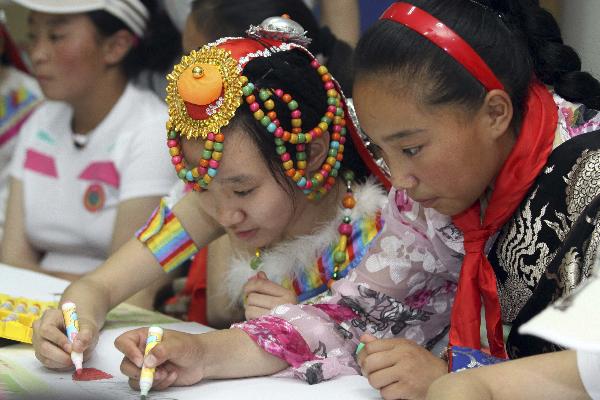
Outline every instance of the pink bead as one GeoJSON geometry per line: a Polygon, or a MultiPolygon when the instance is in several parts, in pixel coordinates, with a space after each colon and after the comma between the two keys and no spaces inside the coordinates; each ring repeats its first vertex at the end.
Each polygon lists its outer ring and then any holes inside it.
{"type": "Polygon", "coordinates": [[[341,144],[345,144],[346,140],[346,138],[347,137],[343,136],[339,139],[339,143],[341,144]]]}
{"type": "Polygon", "coordinates": [[[320,171],[320,172],[323,177],[323,178],[327,178],[329,176],[329,172],[323,169],[323,170],[320,171]]]}
{"type": "Polygon", "coordinates": [[[291,159],[291,157],[289,153],[283,153],[285,154],[281,155],[281,159],[284,163],[285,162],[291,159]]]}
{"type": "Polygon", "coordinates": [[[208,169],[204,167],[198,167],[198,172],[200,176],[206,175],[206,174],[208,171],[208,169]]]}
{"type": "Polygon", "coordinates": [[[279,119],[275,119],[271,121],[277,126],[280,126],[280,122],[279,119]]]}
{"type": "Polygon", "coordinates": [[[304,144],[298,144],[296,147],[297,151],[301,151],[299,152],[305,151],[306,145],[304,144]]]}
{"type": "Polygon", "coordinates": [[[336,110],[336,106],[330,105],[327,107],[327,111],[335,114],[336,110]]]}
{"type": "Polygon", "coordinates": [[[281,138],[283,136],[284,132],[283,128],[279,127],[275,130],[274,134],[277,138],[281,138]]]}
{"type": "Polygon", "coordinates": [[[334,125],[333,128],[333,132],[341,132],[341,126],[339,125],[334,125]]]}
{"type": "Polygon", "coordinates": [[[167,141],[167,146],[170,148],[177,146],[177,141],[172,139],[167,141]]]}
{"type": "Polygon", "coordinates": [[[343,223],[339,226],[338,230],[340,234],[348,236],[348,237],[351,236],[352,232],[352,226],[351,224],[343,223]]]}
{"type": "Polygon", "coordinates": [[[217,169],[219,166],[219,162],[213,159],[212,159],[210,160],[209,161],[209,167],[214,168],[212,169],[217,169]]]}
{"type": "Polygon", "coordinates": [[[324,86],[326,90],[334,89],[335,87],[332,81],[327,81],[324,86]]]}
{"type": "Polygon", "coordinates": [[[311,61],[311,66],[316,69],[317,68],[321,65],[319,63],[316,59],[311,61]]]}
{"type": "Polygon", "coordinates": [[[249,107],[252,112],[254,112],[258,111],[260,107],[258,103],[257,102],[253,102],[249,107]]]}
{"type": "Polygon", "coordinates": [[[175,165],[181,163],[182,159],[182,157],[178,155],[179,156],[176,156],[172,157],[172,163],[175,165]]]}
{"type": "Polygon", "coordinates": [[[306,182],[304,189],[311,189],[313,185],[312,186],[312,181],[308,179],[306,182]]]}
{"type": "Polygon", "coordinates": [[[299,118],[301,117],[301,113],[299,109],[298,111],[297,109],[291,112],[291,118],[299,118]]]}
{"type": "Polygon", "coordinates": [[[215,137],[214,133],[213,132],[209,132],[211,133],[208,133],[207,138],[207,140],[214,141],[215,137]]]}
{"type": "Polygon", "coordinates": [[[274,91],[275,93],[278,97],[282,97],[284,93],[282,89],[277,89],[274,91]]]}

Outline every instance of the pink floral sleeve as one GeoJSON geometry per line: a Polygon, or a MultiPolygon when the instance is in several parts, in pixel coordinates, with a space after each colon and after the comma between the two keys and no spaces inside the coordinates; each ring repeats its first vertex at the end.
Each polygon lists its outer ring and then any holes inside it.
{"type": "Polygon", "coordinates": [[[340,375],[361,373],[353,355],[360,336],[366,332],[379,338],[404,337],[430,348],[446,334],[463,251],[462,235],[451,223],[449,218],[429,209],[424,209],[406,197],[403,192],[391,190],[387,207],[382,212],[384,227],[357,268],[346,277],[333,285],[330,293],[321,297],[313,304],[277,306],[270,315],[231,326],[244,330],[264,350],[288,362],[290,367],[276,375],[297,377],[312,384],[340,375]]]}

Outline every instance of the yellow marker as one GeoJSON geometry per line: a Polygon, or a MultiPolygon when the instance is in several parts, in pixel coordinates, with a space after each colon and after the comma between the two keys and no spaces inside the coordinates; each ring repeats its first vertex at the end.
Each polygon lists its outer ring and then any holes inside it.
{"type": "MultiPolygon", "coordinates": [[[[79,332],[79,326],[77,313],[75,304],[71,302],[67,302],[61,305],[62,311],[64,319],[66,330],[67,337],[70,343],[73,343],[76,337],[79,332]]],[[[82,369],[83,358],[83,354],[78,352],[72,351],[71,356],[72,361],[76,369],[77,374],[81,373],[82,369]]]]}
{"type": "MultiPolygon", "coordinates": [[[[148,368],[143,365],[140,377],[140,391],[141,399],[144,400],[152,386],[154,377],[155,368],[148,368]]],[[[149,328],[145,347],[144,356],[147,356],[152,349],[162,340],[163,332],[162,328],[154,326],[149,328]]]]}

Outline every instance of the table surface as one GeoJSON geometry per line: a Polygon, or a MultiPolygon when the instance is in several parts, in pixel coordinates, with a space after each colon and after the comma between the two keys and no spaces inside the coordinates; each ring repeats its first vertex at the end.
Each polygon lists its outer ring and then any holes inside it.
{"type": "MultiPolygon", "coordinates": [[[[196,323],[180,322],[167,316],[126,305],[121,305],[112,311],[92,357],[84,366],[96,368],[113,375],[112,379],[88,382],[76,382],[71,379],[71,372],[56,372],[47,370],[38,362],[30,345],[16,344],[0,348],[0,398],[19,398],[76,399],[139,399],[139,394],[130,389],[125,378],[119,371],[121,355],[113,346],[114,339],[123,332],[134,327],[158,323],[165,328],[195,333],[208,332],[210,328],[196,323]]],[[[150,400],[189,399],[230,399],[234,398],[255,399],[379,399],[379,393],[369,385],[363,376],[345,376],[315,385],[310,385],[295,379],[266,377],[202,382],[191,387],[171,388],[162,392],[151,392],[150,400]]],[[[58,301],[63,290],[68,286],[69,282],[49,276],[0,264],[0,293],[46,301],[58,301]]]]}

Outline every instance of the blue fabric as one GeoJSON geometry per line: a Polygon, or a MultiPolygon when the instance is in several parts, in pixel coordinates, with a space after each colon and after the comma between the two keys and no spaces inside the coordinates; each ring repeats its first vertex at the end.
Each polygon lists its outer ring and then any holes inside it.
{"type": "Polygon", "coordinates": [[[452,346],[449,353],[450,358],[449,362],[451,366],[451,372],[458,372],[462,370],[481,367],[482,366],[491,365],[506,361],[505,359],[495,357],[482,351],[466,347],[452,346]]]}

